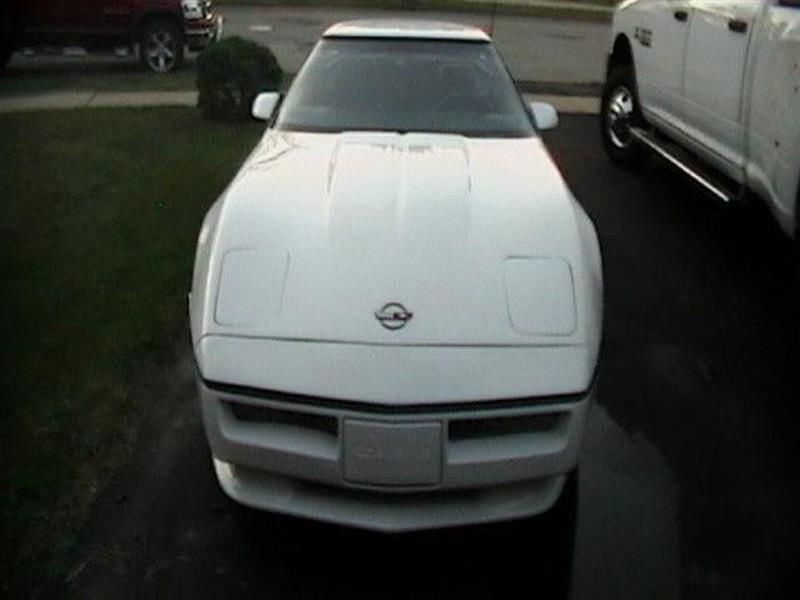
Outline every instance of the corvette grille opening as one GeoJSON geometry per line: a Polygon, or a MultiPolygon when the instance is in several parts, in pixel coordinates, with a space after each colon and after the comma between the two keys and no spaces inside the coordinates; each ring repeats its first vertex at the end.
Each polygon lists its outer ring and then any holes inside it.
{"type": "Polygon", "coordinates": [[[282,410],[264,406],[257,406],[234,402],[226,402],[234,417],[239,421],[248,423],[280,425],[287,425],[320,432],[334,437],[338,436],[338,420],[334,417],[282,410]]]}
{"type": "Polygon", "coordinates": [[[521,434],[549,432],[558,428],[564,416],[563,412],[550,414],[528,415],[520,416],[455,420],[449,423],[448,437],[450,441],[458,441],[500,437],[521,434]]]}

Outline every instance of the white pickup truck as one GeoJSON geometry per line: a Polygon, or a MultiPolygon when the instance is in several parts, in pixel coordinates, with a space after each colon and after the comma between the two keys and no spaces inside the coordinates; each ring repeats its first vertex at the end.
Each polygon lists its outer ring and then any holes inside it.
{"type": "Polygon", "coordinates": [[[645,151],[654,151],[723,201],[730,202],[751,192],[766,202],[783,230],[800,242],[800,62],[800,0],[624,0],[615,13],[601,117],[603,142],[611,160],[628,167],[637,164],[645,151]]]}

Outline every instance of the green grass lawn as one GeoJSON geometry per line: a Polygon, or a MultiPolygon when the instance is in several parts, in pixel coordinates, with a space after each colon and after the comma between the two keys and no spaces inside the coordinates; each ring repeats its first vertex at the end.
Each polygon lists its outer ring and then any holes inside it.
{"type": "Polygon", "coordinates": [[[0,578],[0,595],[29,595],[31,587],[59,574],[59,558],[69,553],[73,537],[94,496],[112,470],[125,457],[147,403],[134,395],[138,376],[146,369],[152,371],[186,324],[186,294],[189,289],[195,240],[203,216],[255,143],[264,126],[253,123],[235,126],[205,122],[191,109],[129,109],[26,113],[0,116],[0,178],[3,188],[0,222],[0,274],[2,280],[0,333],[5,341],[0,352],[0,448],[3,458],[0,470],[0,578]]]}

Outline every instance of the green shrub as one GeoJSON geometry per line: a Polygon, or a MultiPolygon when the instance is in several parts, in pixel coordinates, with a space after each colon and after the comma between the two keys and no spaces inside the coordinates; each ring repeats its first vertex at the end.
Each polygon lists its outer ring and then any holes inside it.
{"type": "Polygon", "coordinates": [[[253,101],[259,92],[277,89],[282,80],[283,73],[274,55],[268,48],[251,41],[236,36],[224,39],[208,47],[198,58],[197,88],[199,93],[198,106],[204,116],[213,119],[235,121],[248,119],[253,101]]]}

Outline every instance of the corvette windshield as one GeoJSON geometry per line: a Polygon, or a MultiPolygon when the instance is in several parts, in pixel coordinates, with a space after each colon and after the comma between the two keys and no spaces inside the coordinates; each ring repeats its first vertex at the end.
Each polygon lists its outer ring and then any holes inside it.
{"type": "Polygon", "coordinates": [[[354,130],[445,133],[485,137],[528,137],[536,134],[510,76],[490,43],[390,39],[333,38],[321,40],[293,84],[276,121],[276,129],[321,132],[337,132],[354,130]]]}

